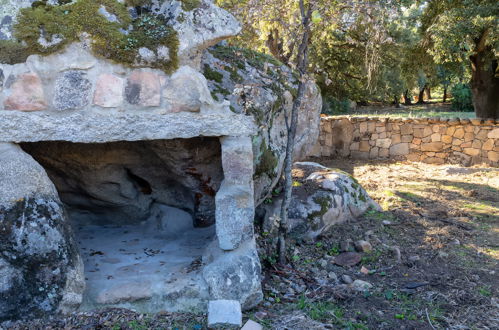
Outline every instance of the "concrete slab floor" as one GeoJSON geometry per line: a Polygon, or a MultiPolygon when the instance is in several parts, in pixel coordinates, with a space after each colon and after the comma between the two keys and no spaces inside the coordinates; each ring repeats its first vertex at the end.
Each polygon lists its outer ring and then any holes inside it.
{"type": "Polygon", "coordinates": [[[205,309],[206,300],[209,298],[207,285],[202,277],[202,256],[209,243],[216,239],[214,226],[206,228],[191,228],[175,235],[167,237],[155,234],[150,227],[138,224],[131,226],[99,226],[95,225],[73,226],[75,234],[85,266],[86,288],[81,310],[89,310],[104,307],[122,307],[144,312],[175,311],[205,309]]]}

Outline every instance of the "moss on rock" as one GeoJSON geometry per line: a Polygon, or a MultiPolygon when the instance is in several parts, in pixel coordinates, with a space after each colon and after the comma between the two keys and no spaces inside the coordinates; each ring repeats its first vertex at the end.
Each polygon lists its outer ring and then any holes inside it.
{"type": "MultiPolygon", "coordinates": [[[[74,2],[53,6],[39,0],[30,8],[21,9],[17,17],[17,22],[14,26],[14,37],[25,45],[21,56],[17,57],[7,56],[5,62],[11,64],[24,62],[27,56],[33,54],[48,55],[64,48],[67,44],[80,40],[82,35],[88,35],[92,41],[92,50],[98,56],[129,66],[133,66],[140,62],[139,50],[144,47],[155,53],[157,60],[147,65],[171,73],[178,67],[178,59],[177,55],[179,42],[177,34],[164,17],[146,14],[132,20],[126,6],[115,0],[78,0],[74,2]],[[157,51],[160,46],[168,47],[169,60],[164,60],[157,51]],[[114,18],[110,20],[99,12],[102,7],[114,18]]],[[[9,43],[3,42],[0,46],[4,49],[6,54],[14,52],[19,49],[18,43],[9,43]]],[[[137,4],[143,1],[132,1],[137,4]]]]}
{"type": "Polygon", "coordinates": [[[271,176],[275,175],[276,169],[278,164],[278,160],[272,151],[267,145],[264,140],[260,145],[260,155],[259,160],[256,167],[255,174],[256,177],[260,176],[264,174],[271,176]]]}

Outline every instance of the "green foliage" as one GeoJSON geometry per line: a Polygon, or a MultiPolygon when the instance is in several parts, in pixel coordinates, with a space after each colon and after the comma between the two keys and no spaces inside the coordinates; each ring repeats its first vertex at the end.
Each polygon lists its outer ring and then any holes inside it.
{"type": "Polygon", "coordinates": [[[331,115],[337,115],[346,114],[349,112],[350,106],[350,101],[348,100],[339,100],[332,96],[328,96],[324,98],[323,103],[322,113],[324,114],[331,115]]]}
{"type": "MultiPolygon", "coordinates": [[[[88,34],[92,40],[92,50],[96,55],[127,65],[133,65],[139,57],[139,48],[146,47],[157,54],[157,47],[162,45],[169,49],[170,61],[159,60],[149,65],[153,67],[170,73],[178,67],[178,42],[177,33],[167,23],[166,19],[148,14],[140,16],[132,21],[125,5],[113,0],[79,0],[70,4],[55,6],[48,5],[39,2],[31,8],[25,8],[21,10],[17,18],[17,23],[14,27],[14,35],[16,39],[26,44],[23,55],[8,62],[21,62],[25,55],[35,54],[48,55],[61,49],[71,42],[78,41],[82,34],[88,34]],[[109,13],[116,16],[117,21],[111,22],[98,12],[103,5],[109,13]],[[39,43],[40,38],[45,38],[46,43],[39,43]],[[133,28],[127,34],[122,31],[128,31],[130,24],[133,28]]],[[[19,45],[11,44],[9,53],[19,45]]]]}
{"type": "Polygon", "coordinates": [[[205,64],[203,73],[205,77],[209,80],[210,80],[214,81],[218,83],[222,83],[223,79],[223,74],[222,74],[215,70],[210,68],[211,67],[207,64],[205,64]]]}
{"type": "Polygon", "coordinates": [[[12,64],[25,62],[28,56],[30,55],[28,51],[26,46],[19,42],[10,40],[0,40],[0,63],[12,64]]]}
{"type": "Polygon", "coordinates": [[[278,162],[278,160],[271,149],[268,147],[265,141],[261,141],[260,150],[259,160],[256,167],[255,174],[256,177],[266,174],[270,175],[270,176],[274,175],[278,162]]]}
{"type": "Polygon", "coordinates": [[[180,0],[182,4],[182,9],[185,11],[191,11],[197,8],[201,5],[201,0],[180,0]]]}
{"type": "Polygon", "coordinates": [[[470,87],[466,84],[455,84],[451,89],[451,93],[453,97],[452,106],[453,110],[458,111],[467,111],[471,112],[474,111],[472,99],[472,93],[470,87]]]}

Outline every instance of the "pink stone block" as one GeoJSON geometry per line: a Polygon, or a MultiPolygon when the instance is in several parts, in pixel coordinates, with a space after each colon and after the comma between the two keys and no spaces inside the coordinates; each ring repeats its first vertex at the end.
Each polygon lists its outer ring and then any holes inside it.
{"type": "Polygon", "coordinates": [[[124,79],[123,79],[112,74],[103,74],[99,76],[96,84],[93,102],[95,105],[100,106],[105,108],[109,108],[118,107],[122,105],[123,101],[124,79]]]}
{"type": "Polygon", "coordinates": [[[4,106],[6,110],[33,111],[45,110],[47,107],[47,103],[45,97],[41,80],[37,74],[33,73],[28,73],[17,76],[10,89],[10,94],[4,102],[4,106]]]}

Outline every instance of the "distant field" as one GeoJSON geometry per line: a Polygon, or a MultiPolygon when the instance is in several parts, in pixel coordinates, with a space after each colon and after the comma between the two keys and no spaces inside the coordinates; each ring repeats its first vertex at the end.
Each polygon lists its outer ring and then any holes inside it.
{"type": "Polygon", "coordinates": [[[368,116],[377,117],[404,118],[438,117],[445,118],[466,118],[471,119],[476,117],[474,112],[461,112],[451,111],[449,104],[436,103],[438,104],[429,104],[406,106],[402,106],[401,108],[376,106],[359,107],[356,111],[343,114],[339,114],[336,116],[344,116],[346,115],[356,117],[368,116]]]}

